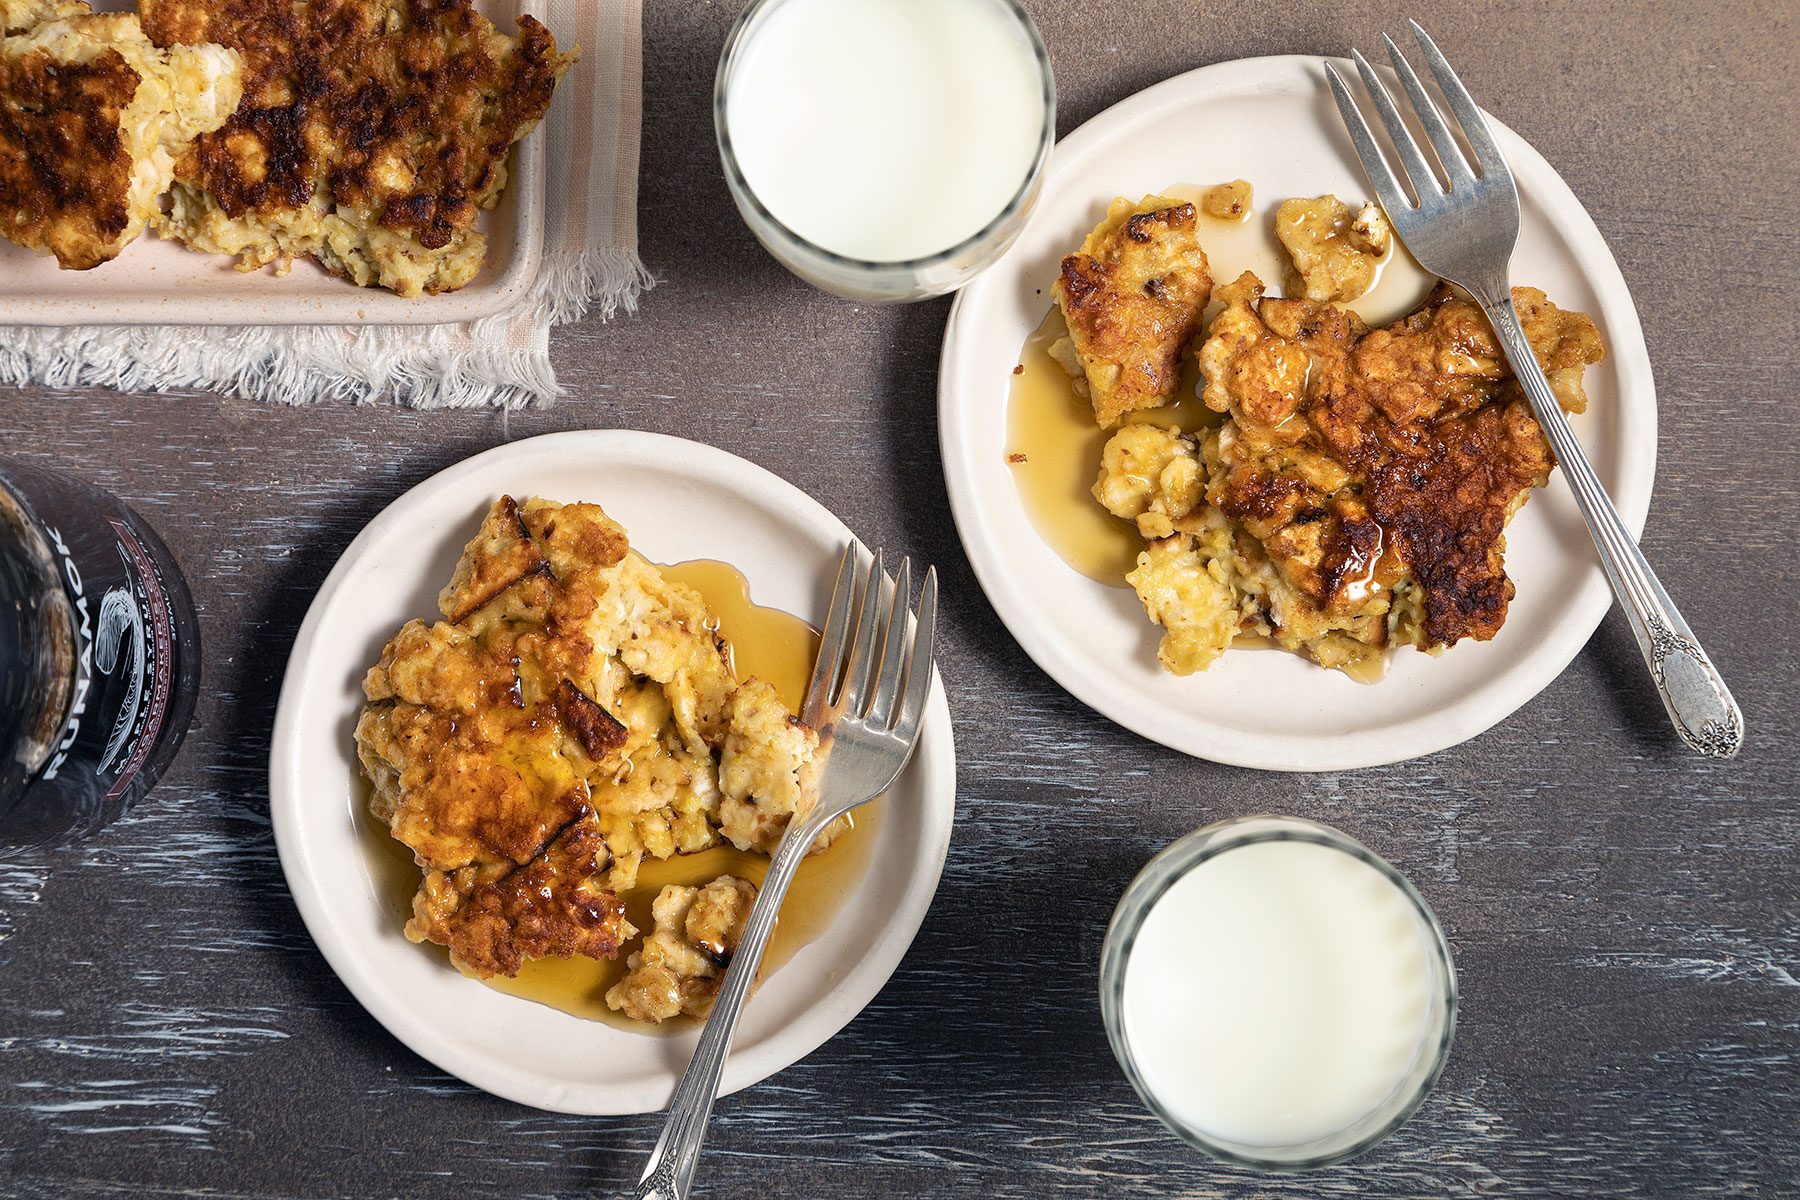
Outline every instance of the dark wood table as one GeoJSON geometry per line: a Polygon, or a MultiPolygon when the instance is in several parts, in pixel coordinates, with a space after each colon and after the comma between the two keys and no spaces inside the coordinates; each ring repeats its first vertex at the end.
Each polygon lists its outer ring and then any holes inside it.
{"type": "MultiPolygon", "coordinates": [[[[951,597],[942,655],[961,750],[959,824],[937,900],[911,954],[870,1009],[804,1063],[719,1106],[701,1176],[709,1196],[1712,1195],[1773,1196],[1800,1190],[1800,738],[1796,734],[1800,361],[1800,258],[1794,254],[1800,22],[1793,4],[1412,5],[1487,103],[1559,167],[1609,239],[1638,300],[1659,382],[1662,457],[1645,546],[1733,685],[1749,719],[1748,749],[1730,764],[1700,763],[1672,737],[1623,622],[1610,617],[1565,675],[1508,721],[1461,747],[1394,768],[1305,777],[1250,773],[1193,761],[1118,729],[1069,698],[1023,656],[983,599],[957,544],[940,475],[933,389],[946,302],[883,310],[840,303],[796,283],[762,253],[734,215],[713,151],[709,88],[734,4],[653,2],[649,16],[642,249],[661,282],[636,318],[559,330],[553,345],[567,399],[534,413],[259,407],[206,395],[0,392],[0,451],[67,467],[118,491],[159,527],[186,565],[202,611],[208,661],[197,724],[177,765],[136,814],[80,848],[0,864],[0,1193],[27,1197],[615,1195],[637,1173],[658,1121],[549,1116],[479,1093],[416,1059],[355,1003],[311,944],[283,885],[269,828],[264,767],[277,688],[295,628],[331,563],[364,523],[408,486],[478,450],[535,432],[601,426],[663,430],[727,447],[796,481],[866,537],[937,561],[951,597]],[[1102,929],[1125,882],[1165,842],[1207,821],[1269,809],[1340,825],[1410,873],[1444,920],[1464,985],[1459,1037],[1442,1083],[1409,1127],[1355,1164],[1306,1176],[1259,1179],[1191,1153],[1136,1103],[1102,1037],[1094,983],[1102,929]]],[[[1242,56],[1368,47],[1401,12],[1382,3],[1213,6],[1132,0],[1035,0],[1058,69],[1065,131],[1130,92],[1187,68],[1242,56]]]]}

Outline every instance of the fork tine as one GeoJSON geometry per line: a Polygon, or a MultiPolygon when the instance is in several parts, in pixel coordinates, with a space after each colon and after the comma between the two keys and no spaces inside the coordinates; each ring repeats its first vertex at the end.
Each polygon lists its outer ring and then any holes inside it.
{"type": "Polygon", "coordinates": [[[1381,205],[1391,214],[1414,207],[1394,175],[1348,87],[1334,66],[1327,62],[1325,69],[1336,102],[1353,145],[1381,205]]]}
{"type": "Polygon", "coordinates": [[[1435,43],[1416,20],[1407,22],[1453,113],[1461,127],[1474,157],[1474,165],[1483,177],[1498,173],[1511,176],[1505,158],[1493,136],[1479,107],[1435,43]]]}
{"type": "Polygon", "coordinates": [[[937,576],[933,566],[927,570],[914,625],[914,632],[908,660],[906,690],[895,721],[895,731],[909,740],[915,736],[922,722],[934,668],[935,628],[937,593],[937,576]]]}
{"type": "Polygon", "coordinates": [[[1382,39],[1397,75],[1415,112],[1429,137],[1445,177],[1450,180],[1453,192],[1457,181],[1473,181],[1474,175],[1442,114],[1423,86],[1418,76],[1393,40],[1384,33],[1382,39]]]}
{"type": "Polygon", "coordinates": [[[1441,196],[1445,190],[1406,125],[1397,105],[1379,77],[1360,51],[1352,50],[1352,56],[1404,169],[1411,181],[1414,194],[1418,197],[1420,207],[1424,207],[1429,199],[1441,196]]]}
{"type": "Polygon", "coordinates": [[[908,632],[911,579],[910,558],[903,558],[896,574],[883,645],[880,671],[875,691],[868,705],[867,720],[876,728],[887,728],[893,723],[896,701],[900,688],[906,657],[905,639],[908,632]]]}
{"type": "Polygon", "coordinates": [[[856,588],[855,571],[857,544],[852,538],[841,557],[816,660],[801,716],[807,725],[818,729],[829,703],[831,691],[842,675],[848,650],[848,637],[856,588]]]}
{"type": "Polygon", "coordinates": [[[880,648],[876,634],[882,618],[883,586],[885,582],[882,551],[877,549],[874,553],[862,591],[861,604],[851,659],[841,693],[836,702],[839,708],[859,717],[880,648]]]}

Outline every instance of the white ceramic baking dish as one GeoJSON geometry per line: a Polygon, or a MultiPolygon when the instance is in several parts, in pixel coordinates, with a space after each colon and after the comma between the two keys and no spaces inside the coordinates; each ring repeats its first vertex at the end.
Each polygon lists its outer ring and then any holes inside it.
{"type": "MultiPolygon", "coordinates": [[[[273,269],[239,272],[228,257],[197,253],[148,231],[113,261],[89,271],[61,271],[54,262],[0,239],[0,324],[49,326],[150,324],[193,325],[429,324],[468,321],[508,310],[529,290],[538,273],[542,251],[546,165],[545,127],[540,126],[513,149],[511,178],[496,208],[481,215],[478,226],[488,237],[487,259],[479,276],[457,292],[406,299],[382,289],[355,287],[307,261],[296,262],[284,277],[273,269]]],[[[507,33],[524,7],[515,0],[478,0],[477,7],[507,33]]],[[[106,2],[95,9],[119,9],[127,5],[106,2]]]]}

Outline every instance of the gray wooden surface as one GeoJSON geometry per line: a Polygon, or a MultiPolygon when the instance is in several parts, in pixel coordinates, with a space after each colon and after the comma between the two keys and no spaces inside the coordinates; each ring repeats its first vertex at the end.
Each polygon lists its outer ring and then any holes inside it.
{"type": "MultiPolygon", "coordinates": [[[[870,539],[936,560],[951,596],[942,661],[959,727],[959,826],[941,889],[917,945],[875,1004],[811,1059],[719,1107],[702,1181],[713,1196],[1782,1195],[1800,1191],[1800,910],[1796,634],[1800,267],[1793,252],[1800,116],[1795,5],[1413,3],[1482,98],[1560,168],[1605,231],[1637,296],[1658,378],[1663,444],[1646,548],[1736,689],[1751,731],[1741,760],[1705,766],[1677,747],[1616,616],[1560,679],[1510,720],[1462,747],[1393,769],[1292,778],[1195,763],[1111,726],[1064,695],[1021,654],[982,598],[954,539],[935,445],[934,374],[946,303],[879,311],[828,300],[784,276],[737,222],[715,164],[708,106],[713,63],[736,2],[653,0],[648,21],[643,252],[662,282],[636,319],[559,331],[553,344],[568,400],[533,414],[258,408],[201,395],[0,392],[0,450],[66,466],[118,490],[158,526],[187,566],[204,617],[207,689],[184,756],[140,812],[83,848],[0,864],[0,1194],[24,1196],[564,1196],[614,1194],[638,1169],[656,1122],[548,1116],[475,1092],[414,1058],[357,1006],[311,946],[281,881],[266,814],[265,754],[284,657],[313,590],[358,528],[405,488],[475,451],[528,433],[606,425],[670,431],[727,447],[796,481],[870,539]],[[1465,994],[1457,1045],[1438,1091],[1401,1135],[1353,1165],[1301,1177],[1255,1178],[1196,1158],[1135,1104],[1101,1035],[1093,978],[1103,926],[1124,883],[1157,848],[1200,823],[1264,809],[1335,823],[1397,862],[1435,905],[1453,942],[1465,994]]],[[[1402,11],[1373,0],[1223,7],[1163,0],[1035,0],[1059,72],[1064,130],[1133,91],[1187,67],[1241,56],[1367,47],[1402,11]]]]}

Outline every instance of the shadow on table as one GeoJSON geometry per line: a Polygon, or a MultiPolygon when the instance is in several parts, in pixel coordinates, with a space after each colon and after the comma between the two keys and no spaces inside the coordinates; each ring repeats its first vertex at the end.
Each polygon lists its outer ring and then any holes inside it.
{"type": "MultiPolygon", "coordinates": [[[[340,491],[295,523],[307,532],[293,534],[292,550],[259,583],[261,603],[241,626],[247,633],[235,657],[214,671],[213,694],[231,699],[220,711],[217,738],[226,793],[257,816],[274,857],[267,769],[278,699],[296,634],[321,584],[350,542],[393,498],[463,454],[459,447],[425,446],[398,452],[388,471],[369,477],[366,488],[340,491]],[[254,792],[243,791],[245,773],[255,780],[254,792]]],[[[359,1048],[368,1048],[370,1062],[391,1063],[396,1056],[390,1046],[412,1055],[360,1007],[314,945],[282,879],[237,873],[228,877],[239,888],[252,925],[282,952],[268,957],[279,964],[287,1000],[308,1011],[326,1013],[359,1048]]],[[[343,732],[347,743],[355,720],[348,716],[343,732]]]]}
{"type": "Polygon", "coordinates": [[[1595,632],[1582,654],[1594,663],[1603,686],[1595,689],[1595,705],[1611,712],[1611,724],[1622,730],[1634,751],[1649,759],[1693,758],[1697,764],[1701,760],[1681,740],[1659,698],[1641,652],[1629,626],[1615,605],[1595,632]]]}

